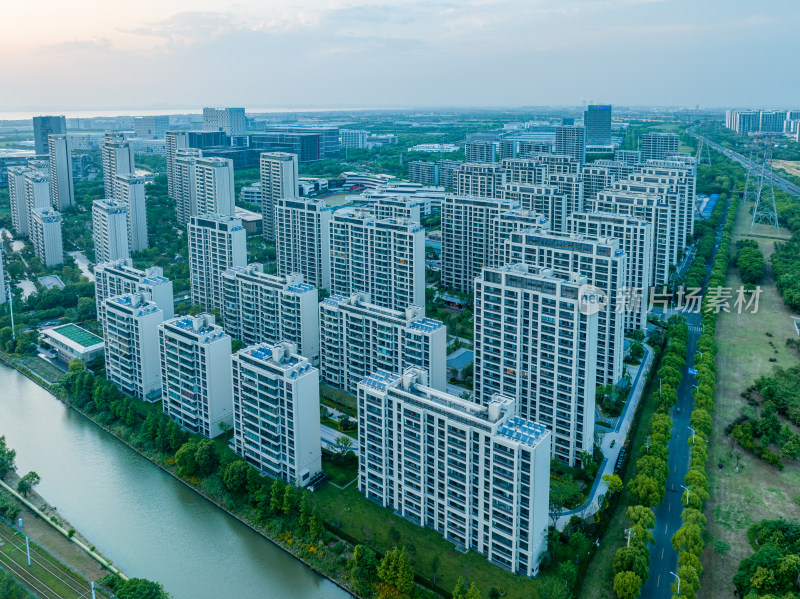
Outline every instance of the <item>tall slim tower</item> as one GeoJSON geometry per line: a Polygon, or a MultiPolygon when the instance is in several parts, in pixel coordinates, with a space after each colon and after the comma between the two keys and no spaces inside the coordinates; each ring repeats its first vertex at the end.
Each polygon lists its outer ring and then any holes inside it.
{"type": "Polygon", "coordinates": [[[279,199],[292,198],[298,196],[298,156],[295,154],[280,152],[261,153],[260,162],[260,172],[262,200],[263,235],[268,239],[274,239],[276,230],[276,211],[279,199]]]}
{"type": "Polygon", "coordinates": [[[764,152],[764,157],[763,162],[760,167],[760,173],[753,211],[753,215],[749,232],[753,232],[756,224],[768,224],[775,228],[776,232],[780,233],[775,199],[773,179],[772,156],[772,146],[768,145],[764,152]]]}
{"type": "Polygon", "coordinates": [[[48,141],[50,172],[50,180],[51,200],[53,205],[57,210],[62,211],[67,207],[74,205],[74,195],[72,165],[72,161],[66,134],[54,134],[49,136],[48,141]]]}
{"type": "Polygon", "coordinates": [[[135,165],[133,148],[129,142],[124,140],[123,136],[113,133],[106,133],[102,152],[105,194],[105,198],[114,198],[114,193],[115,179],[116,175],[131,175],[135,174],[135,165]]]}

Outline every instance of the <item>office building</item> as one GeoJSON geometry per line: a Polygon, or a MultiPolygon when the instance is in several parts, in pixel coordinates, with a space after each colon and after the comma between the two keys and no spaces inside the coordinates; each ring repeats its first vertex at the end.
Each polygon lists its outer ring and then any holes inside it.
{"type": "Polygon", "coordinates": [[[105,348],[105,358],[106,378],[113,383],[123,392],[141,400],[153,402],[161,398],[161,366],[159,358],[159,341],[158,326],[164,321],[164,313],[145,291],[127,294],[114,296],[105,300],[105,316],[102,322],[105,348]]]}
{"type": "Polygon", "coordinates": [[[49,146],[49,135],[66,135],[66,121],[64,116],[37,116],[33,118],[33,132],[35,153],[40,156],[48,154],[49,146]]]}
{"type": "Polygon", "coordinates": [[[260,164],[260,175],[262,202],[263,234],[268,239],[275,239],[276,233],[276,211],[279,200],[298,196],[298,156],[294,154],[275,152],[261,153],[260,164]]]}
{"type": "Polygon", "coordinates": [[[50,177],[49,173],[46,169],[28,168],[23,175],[23,179],[27,217],[28,219],[27,227],[30,236],[33,217],[33,210],[39,208],[45,209],[51,208],[50,187],[50,177]]]}
{"type": "Polygon", "coordinates": [[[493,263],[492,246],[489,233],[492,221],[502,213],[521,206],[508,200],[459,196],[447,196],[442,207],[441,229],[442,233],[441,270],[441,284],[446,288],[471,293],[475,277],[479,275],[481,268],[493,263]]]}
{"type": "Polygon", "coordinates": [[[134,117],[134,127],[135,137],[141,139],[164,139],[169,125],[169,115],[152,115],[150,116],[140,116],[134,117]]]}
{"type": "Polygon", "coordinates": [[[579,125],[564,125],[555,127],[555,136],[554,151],[556,155],[567,155],[581,165],[585,163],[586,132],[584,127],[579,125]]]}
{"type": "Polygon", "coordinates": [[[307,283],[321,289],[331,290],[330,267],[330,220],[333,213],[332,209],[327,207],[324,200],[293,197],[279,199],[277,204],[276,221],[276,253],[278,274],[286,276],[295,273],[301,273],[307,283]]]}
{"type": "Polygon", "coordinates": [[[365,130],[356,130],[342,129],[339,131],[340,135],[340,147],[344,149],[348,149],[352,148],[356,149],[365,148],[367,144],[367,137],[369,132],[365,130]]]}
{"type": "Polygon", "coordinates": [[[431,386],[442,390],[446,389],[446,357],[447,335],[446,327],[440,322],[425,317],[424,306],[412,306],[398,310],[390,309],[371,303],[369,294],[357,293],[350,296],[333,295],[319,304],[320,339],[320,368],[322,382],[355,394],[358,383],[372,372],[379,369],[401,374],[409,366],[418,366],[431,373],[431,386]]]}
{"type": "Polygon", "coordinates": [[[640,137],[640,146],[641,156],[643,163],[651,159],[662,160],[679,153],[679,136],[675,133],[653,132],[644,134],[640,137]]]}
{"type": "Polygon", "coordinates": [[[358,385],[359,445],[359,491],[371,500],[416,524],[435,530],[462,551],[474,550],[502,568],[527,576],[537,575],[540,556],[547,550],[546,532],[548,525],[551,433],[543,426],[517,417],[514,398],[497,395],[485,407],[428,386],[425,371],[413,368],[402,373],[374,372],[358,385]]]}
{"type": "Polygon", "coordinates": [[[652,280],[652,226],[650,222],[633,217],[618,214],[587,212],[575,212],[568,218],[568,231],[573,234],[596,238],[612,237],[618,239],[627,257],[627,264],[624,280],[623,296],[616,307],[624,312],[624,327],[625,331],[636,330],[646,331],[649,287],[652,280]]]}
{"type": "Polygon", "coordinates": [[[62,233],[62,221],[61,214],[49,207],[39,207],[31,210],[31,217],[29,225],[29,238],[34,248],[35,253],[45,267],[57,266],[64,263],[62,233]]]}
{"type": "Polygon", "coordinates": [[[190,432],[213,438],[232,427],[233,421],[232,376],[231,371],[231,337],[220,327],[216,325],[213,315],[205,313],[197,316],[183,316],[164,321],[158,326],[162,385],[163,412],[182,427],[190,432]]]}
{"type": "Polygon", "coordinates": [[[611,105],[589,105],[584,112],[584,126],[586,130],[586,145],[594,145],[607,146],[611,144],[611,127],[612,109],[611,105]]]}
{"type": "Polygon", "coordinates": [[[163,268],[154,266],[143,271],[133,267],[131,258],[127,258],[98,264],[94,268],[96,304],[98,320],[101,324],[104,320],[105,308],[105,300],[111,297],[142,292],[147,293],[152,301],[156,303],[163,313],[165,321],[174,317],[173,283],[163,276],[163,268]]]}
{"type": "Polygon", "coordinates": [[[421,224],[402,219],[377,219],[368,211],[355,208],[343,208],[335,211],[330,221],[330,259],[331,293],[346,296],[359,292],[369,293],[374,304],[396,310],[400,310],[412,305],[425,305],[425,234],[421,224]]]}
{"type": "Polygon", "coordinates": [[[219,108],[203,107],[203,129],[206,131],[221,131],[230,136],[242,136],[246,134],[246,117],[244,108],[219,108]]]}
{"type": "Polygon", "coordinates": [[[244,267],[236,267],[229,269],[222,274],[223,305],[221,311],[224,329],[234,338],[241,341],[246,346],[262,343],[275,344],[282,340],[291,342],[296,346],[297,352],[309,359],[313,365],[319,362],[318,292],[316,288],[305,283],[302,275],[296,273],[285,276],[265,274],[262,264],[252,263],[244,267]]]}
{"type": "MultiPolygon", "coordinates": [[[[339,128],[335,126],[313,125],[288,125],[271,125],[266,128],[265,133],[251,136],[254,140],[258,137],[267,138],[272,137],[273,143],[280,137],[287,141],[291,138],[296,141],[306,139],[316,152],[316,157],[308,155],[308,160],[302,153],[295,151],[291,153],[298,154],[301,162],[312,160],[319,160],[327,158],[338,158],[340,151],[339,128]]],[[[269,151],[288,151],[276,148],[269,151]]]]}
{"type": "Polygon", "coordinates": [[[639,193],[612,190],[598,193],[596,199],[587,200],[586,212],[611,213],[631,217],[650,223],[652,228],[652,249],[650,254],[652,263],[650,286],[667,284],[669,280],[669,272],[672,236],[671,232],[673,219],[672,208],[669,204],[658,196],[639,193]]]}
{"type": "Polygon", "coordinates": [[[583,191],[584,199],[590,197],[594,197],[598,191],[604,190],[612,185],[615,180],[615,176],[611,169],[605,166],[598,166],[594,164],[586,164],[581,171],[581,179],[583,183],[583,191]]]}
{"type": "Polygon", "coordinates": [[[263,343],[247,347],[232,355],[233,407],[234,434],[233,447],[236,452],[263,475],[282,480],[302,488],[307,486],[322,470],[320,441],[319,372],[298,351],[293,343],[282,341],[278,343],[263,343]]]}
{"type": "Polygon", "coordinates": [[[605,300],[598,305],[598,320],[596,354],[596,385],[617,385],[622,376],[624,353],[624,316],[621,303],[624,299],[624,286],[627,269],[627,257],[619,240],[613,237],[594,238],[576,234],[548,231],[544,229],[529,228],[511,233],[504,245],[505,264],[523,263],[551,270],[557,277],[568,278],[577,273],[586,279],[605,300]]]}
{"type": "Polygon", "coordinates": [[[131,252],[138,252],[149,248],[146,210],[145,177],[138,175],[117,175],[115,182],[115,200],[124,205],[127,209],[128,244],[131,252]]]}
{"type": "Polygon", "coordinates": [[[440,181],[439,174],[439,168],[437,163],[419,160],[408,162],[409,176],[409,181],[413,183],[419,183],[423,185],[432,186],[439,185],[440,181]]]}
{"type": "Polygon", "coordinates": [[[208,214],[192,217],[188,226],[189,258],[191,293],[192,304],[203,306],[206,310],[223,309],[221,274],[233,267],[243,267],[247,265],[246,244],[246,234],[240,220],[224,215],[208,214]]]}
{"type": "Polygon", "coordinates": [[[50,179],[50,194],[53,207],[60,211],[75,204],[73,182],[73,167],[67,136],[63,135],[51,135],[48,140],[50,179]]]}
{"type": "Polygon", "coordinates": [[[92,207],[92,220],[95,260],[99,263],[130,257],[128,238],[128,212],[125,204],[112,200],[94,200],[92,207]]]}
{"type": "Polygon", "coordinates": [[[130,141],[126,141],[122,135],[111,133],[106,133],[102,150],[103,172],[105,191],[105,198],[114,198],[114,187],[117,175],[135,175],[135,170],[134,151],[130,141]]]}
{"type": "Polygon", "coordinates": [[[524,264],[514,264],[495,269],[485,268],[475,283],[475,341],[474,374],[476,398],[486,406],[497,393],[518,399],[517,413],[520,417],[542,423],[553,433],[553,456],[571,465],[578,465],[582,451],[592,452],[594,433],[597,327],[598,313],[580,306],[590,306],[598,299],[585,291],[586,278],[574,273],[568,278],[558,278],[552,270],[524,264]]]}
{"type": "Polygon", "coordinates": [[[455,172],[454,187],[456,195],[484,198],[493,198],[499,196],[499,190],[506,184],[506,176],[505,172],[500,164],[487,164],[465,163],[455,172]]]}

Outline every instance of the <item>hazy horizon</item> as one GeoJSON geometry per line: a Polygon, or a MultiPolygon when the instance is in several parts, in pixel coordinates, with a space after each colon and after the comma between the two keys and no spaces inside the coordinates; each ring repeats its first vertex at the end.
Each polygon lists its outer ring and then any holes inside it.
{"type": "Polygon", "coordinates": [[[299,0],[274,0],[268,5],[246,0],[224,7],[209,0],[142,0],[135,5],[87,0],[42,0],[36,4],[17,2],[3,8],[6,26],[0,49],[15,59],[5,64],[0,106],[2,112],[73,112],[87,110],[184,109],[188,106],[276,106],[268,110],[375,109],[578,107],[588,102],[647,107],[793,107],[800,93],[800,84],[787,65],[794,54],[800,3],[783,0],[757,4],[744,0],[693,2],[689,0],[474,0],[299,0]]]}

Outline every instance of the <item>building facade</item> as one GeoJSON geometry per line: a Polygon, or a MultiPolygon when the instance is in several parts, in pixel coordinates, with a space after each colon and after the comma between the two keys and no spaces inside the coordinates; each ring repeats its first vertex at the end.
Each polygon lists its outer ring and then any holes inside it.
{"type": "Polygon", "coordinates": [[[173,285],[171,281],[164,276],[162,267],[153,266],[144,271],[133,267],[131,258],[102,263],[98,263],[95,267],[95,290],[98,321],[102,324],[105,311],[104,301],[110,297],[141,292],[146,292],[152,301],[156,303],[163,313],[165,321],[174,317],[174,304],[173,285]]]}
{"type": "Polygon", "coordinates": [[[280,152],[261,153],[260,166],[260,175],[262,202],[263,234],[268,239],[275,239],[276,233],[276,211],[280,199],[294,198],[298,196],[298,155],[280,152]]]}
{"type": "Polygon", "coordinates": [[[73,181],[73,166],[67,136],[63,135],[51,135],[48,140],[50,171],[50,194],[53,207],[60,211],[75,204],[73,181]]]}
{"type": "Polygon", "coordinates": [[[128,239],[128,210],[125,204],[112,200],[94,200],[92,208],[92,219],[95,260],[99,263],[130,257],[128,239]]]}
{"type": "Polygon", "coordinates": [[[49,207],[43,208],[34,208],[31,213],[31,218],[29,234],[29,238],[34,248],[36,255],[46,267],[56,266],[64,263],[62,232],[62,221],[61,214],[49,207]]]}
{"type": "Polygon", "coordinates": [[[642,162],[651,159],[661,160],[679,153],[679,136],[675,133],[657,132],[647,133],[642,135],[640,141],[640,147],[642,162]]]}
{"type": "Polygon", "coordinates": [[[135,175],[135,169],[134,150],[130,141],[126,141],[123,136],[115,133],[106,133],[102,150],[103,172],[105,191],[105,198],[114,198],[114,191],[115,179],[117,175],[135,175]]]}
{"type": "Polygon", "coordinates": [[[53,134],[58,135],[62,135],[66,134],[66,120],[64,115],[59,116],[37,116],[33,117],[33,132],[35,153],[40,156],[48,153],[49,143],[49,136],[53,134]]]}
{"type": "Polygon", "coordinates": [[[455,174],[454,183],[454,190],[456,195],[468,196],[484,198],[494,198],[499,196],[499,192],[506,183],[506,175],[501,164],[488,164],[466,163],[461,165],[455,174]]]}
{"type": "Polygon", "coordinates": [[[138,252],[149,248],[147,224],[145,187],[145,177],[138,175],[117,175],[115,183],[115,199],[127,207],[128,244],[131,252],[138,252]]]}
{"type": "Polygon", "coordinates": [[[276,253],[278,274],[286,276],[296,272],[302,274],[306,282],[320,289],[331,290],[330,265],[330,222],[333,212],[322,199],[294,198],[279,198],[276,213],[276,253]]]}
{"type": "Polygon", "coordinates": [[[201,216],[193,216],[190,220],[188,231],[191,296],[192,304],[203,306],[206,310],[223,309],[222,283],[221,278],[223,272],[234,267],[243,267],[247,265],[246,242],[246,234],[240,220],[223,215],[208,214],[201,216]]]}

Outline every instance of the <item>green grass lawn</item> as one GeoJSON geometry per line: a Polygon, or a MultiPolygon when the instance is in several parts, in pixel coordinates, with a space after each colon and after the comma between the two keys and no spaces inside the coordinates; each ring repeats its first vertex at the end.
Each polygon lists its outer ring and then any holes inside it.
{"type": "Polygon", "coordinates": [[[14,359],[44,380],[51,384],[56,383],[64,373],[64,372],[49,362],[35,355],[25,355],[14,359]]]}
{"type": "Polygon", "coordinates": [[[327,474],[329,481],[342,487],[354,481],[358,476],[358,459],[354,456],[348,458],[343,462],[336,456],[327,451],[322,451],[322,457],[323,471],[327,474]]]}
{"type": "Polygon", "coordinates": [[[348,414],[352,417],[355,417],[357,410],[357,398],[353,395],[347,393],[341,390],[320,384],[320,394],[322,402],[327,405],[348,414]]]}

